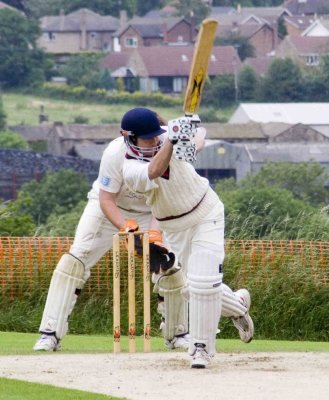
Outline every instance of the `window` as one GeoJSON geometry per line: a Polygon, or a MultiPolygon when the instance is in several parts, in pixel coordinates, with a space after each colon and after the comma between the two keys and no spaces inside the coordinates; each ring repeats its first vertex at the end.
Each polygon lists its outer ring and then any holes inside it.
{"type": "Polygon", "coordinates": [[[137,38],[133,37],[127,37],[125,40],[125,45],[126,47],[135,48],[137,47],[137,38]]]}
{"type": "Polygon", "coordinates": [[[315,54],[311,55],[306,56],[306,64],[310,66],[315,66],[319,65],[319,56],[315,54]]]}
{"type": "Polygon", "coordinates": [[[54,32],[46,32],[45,31],[44,36],[47,41],[54,41],[56,38],[56,36],[54,32]]]}

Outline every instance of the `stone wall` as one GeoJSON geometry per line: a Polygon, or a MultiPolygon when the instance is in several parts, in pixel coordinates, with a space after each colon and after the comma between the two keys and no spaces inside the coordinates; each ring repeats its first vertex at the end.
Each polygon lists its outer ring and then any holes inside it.
{"type": "Polygon", "coordinates": [[[78,157],[64,156],[55,156],[45,153],[38,153],[30,151],[24,151],[9,149],[0,149],[0,198],[6,200],[16,198],[17,192],[23,183],[28,182],[34,179],[40,181],[45,174],[49,172],[55,172],[64,169],[71,169],[77,172],[85,174],[91,184],[98,174],[99,164],[93,161],[84,159],[78,157]]]}

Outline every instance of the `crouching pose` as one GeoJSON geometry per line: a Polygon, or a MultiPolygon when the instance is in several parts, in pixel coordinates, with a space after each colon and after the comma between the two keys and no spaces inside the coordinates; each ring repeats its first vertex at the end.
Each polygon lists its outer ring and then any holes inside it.
{"type": "MultiPolygon", "coordinates": [[[[145,195],[147,203],[165,235],[167,243],[181,264],[183,275],[187,280],[186,296],[189,300],[189,326],[190,342],[191,368],[205,368],[214,354],[216,334],[223,306],[222,266],[224,258],[224,208],[216,193],[212,190],[207,179],[200,176],[190,163],[194,158],[197,147],[193,141],[197,128],[197,118],[183,118],[168,122],[168,134],[160,127],[154,112],[144,108],[136,108],[127,112],[123,117],[121,124],[122,131],[127,147],[127,152],[123,166],[123,180],[134,193],[145,195]]],[[[252,338],[253,327],[243,324],[252,322],[248,314],[249,303],[247,298],[242,301],[231,292],[233,301],[236,298],[235,323],[252,338]]],[[[161,280],[166,278],[160,278],[158,282],[160,292],[164,294],[168,293],[168,285],[161,286],[161,280]]],[[[171,289],[174,293],[180,289],[181,281],[176,279],[171,289]]],[[[230,300],[225,304],[230,307],[230,300]]]]}

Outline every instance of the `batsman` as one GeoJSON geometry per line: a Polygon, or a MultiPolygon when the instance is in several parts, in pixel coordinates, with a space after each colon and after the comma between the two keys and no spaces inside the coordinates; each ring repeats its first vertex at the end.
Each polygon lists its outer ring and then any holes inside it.
{"type": "Polygon", "coordinates": [[[125,184],[136,194],[143,194],[166,239],[171,251],[166,250],[160,237],[153,245],[158,251],[158,262],[153,262],[154,282],[160,295],[164,298],[164,336],[169,343],[176,338],[189,332],[189,352],[192,357],[191,368],[205,368],[215,353],[215,340],[221,314],[230,316],[238,330],[243,341],[248,342],[253,338],[253,323],[249,314],[250,294],[245,288],[235,293],[227,286],[222,283],[223,274],[222,267],[224,259],[224,206],[205,178],[198,175],[191,162],[202,147],[204,138],[198,127],[200,121],[196,114],[190,117],[184,116],[176,120],[169,121],[167,134],[158,126],[155,112],[145,108],[135,108],[128,111],[122,118],[121,126],[127,149],[122,171],[125,184]]]}

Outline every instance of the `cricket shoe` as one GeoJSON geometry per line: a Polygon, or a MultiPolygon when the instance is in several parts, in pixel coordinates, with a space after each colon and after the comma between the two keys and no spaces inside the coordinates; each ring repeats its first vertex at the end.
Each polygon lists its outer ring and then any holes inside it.
{"type": "Polygon", "coordinates": [[[190,335],[188,334],[184,334],[182,335],[178,335],[174,337],[175,338],[170,341],[168,340],[165,341],[165,345],[167,349],[172,350],[179,349],[184,350],[188,350],[189,346],[190,339],[190,335]]]}
{"type": "Polygon", "coordinates": [[[247,289],[240,289],[234,293],[241,299],[242,303],[247,309],[247,311],[245,315],[237,317],[232,319],[234,326],[238,329],[240,338],[243,342],[248,343],[253,339],[254,331],[254,325],[252,319],[249,314],[249,310],[251,305],[251,300],[250,295],[247,289]]]}
{"type": "Polygon", "coordinates": [[[33,348],[36,351],[56,351],[60,350],[60,343],[59,341],[54,334],[47,334],[43,333],[37,341],[33,348]]]}
{"type": "Polygon", "coordinates": [[[205,349],[205,345],[200,343],[196,343],[195,346],[195,350],[192,356],[191,367],[192,368],[202,369],[206,368],[210,361],[210,357],[206,350],[205,349]]]}

